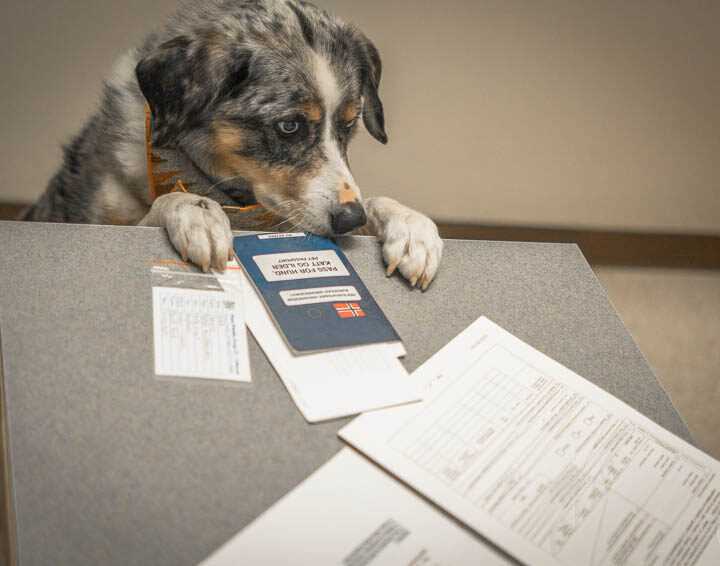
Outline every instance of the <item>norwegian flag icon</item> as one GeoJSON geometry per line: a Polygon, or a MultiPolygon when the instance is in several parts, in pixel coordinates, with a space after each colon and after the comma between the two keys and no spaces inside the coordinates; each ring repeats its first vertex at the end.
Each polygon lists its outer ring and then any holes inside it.
{"type": "Polygon", "coordinates": [[[351,318],[361,318],[366,316],[365,312],[361,308],[358,303],[334,303],[333,306],[336,312],[339,317],[344,319],[351,318]]]}

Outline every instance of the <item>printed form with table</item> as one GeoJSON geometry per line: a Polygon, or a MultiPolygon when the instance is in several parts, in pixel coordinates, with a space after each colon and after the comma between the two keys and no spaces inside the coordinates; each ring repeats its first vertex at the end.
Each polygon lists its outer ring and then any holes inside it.
{"type": "Polygon", "coordinates": [[[251,382],[245,327],[249,328],[277,372],[303,417],[310,423],[358,415],[338,433],[348,446],[203,562],[205,566],[240,564],[286,564],[289,556],[298,564],[387,565],[539,564],[560,565],[661,565],[720,564],[720,463],[482,316],[409,376],[400,360],[406,353],[399,337],[339,247],[326,239],[304,234],[264,234],[235,237],[236,258],[224,273],[178,275],[162,267],[153,288],[156,375],[251,382]]]}

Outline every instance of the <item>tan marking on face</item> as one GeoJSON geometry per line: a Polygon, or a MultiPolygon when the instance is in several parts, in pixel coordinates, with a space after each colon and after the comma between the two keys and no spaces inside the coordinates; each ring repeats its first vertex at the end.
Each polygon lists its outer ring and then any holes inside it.
{"type": "Polygon", "coordinates": [[[320,164],[313,164],[309,168],[300,170],[289,166],[269,166],[249,156],[241,155],[237,152],[244,147],[244,140],[245,134],[242,128],[226,122],[219,122],[213,126],[214,166],[216,174],[224,178],[241,176],[252,184],[255,196],[260,203],[267,202],[266,197],[275,202],[283,202],[287,200],[297,200],[309,180],[315,173],[320,164]]]}
{"type": "Polygon", "coordinates": [[[319,122],[322,118],[322,111],[321,107],[318,103],[314,102],[309,102],[302,105],[302,110],[308,121],[315,122],[319,122]]]}
{"type": "Polygon", "coordinates": [[[228,122],[216,122],[213,126],[215,149],[224,152],[236,151],[241,150],[244,146],[244,132],[242,128],[228,122]]]}
{"type": "Polygon", "coordinates": [[[341,116],[344,122],[350,122],[356,119],[360,112],[360,106],[358,102],[352,101],[344,105],[344,106],[341,110],[341,116]]]}
{"type": "Polygon", "coordinates": [[[242,128],[228,123],[217,123],[214,128],[214,165],[217,173],[226,178],[241,175],[252,183],[254,187],[261,190],[267,187],[275,187],[286,191],[290,178],[290,167],[270,167],[249,156],[240,155],[238,151],[244,148],[244,133],[242,128]]]}
{"type": "Polygon", "coordinates": [[[341,205],[346,204],[357,201],[358,197],[357,193],[352,189],[348,183],[343,183],[338,193],[338,201],[341,205]]]}

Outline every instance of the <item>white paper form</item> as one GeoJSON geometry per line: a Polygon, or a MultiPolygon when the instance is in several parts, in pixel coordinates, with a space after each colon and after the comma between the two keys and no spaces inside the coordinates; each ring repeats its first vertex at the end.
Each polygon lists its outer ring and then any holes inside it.
{"type": "Polygon", "coordinates": [[[153,286],[153,300],[155,375],[216,379],[248,382],[252,380],[249,365],[246,333],[243,315],[241,297],[219,291],[153,286]]]}
{"type": "Polygon", "coordinates": [[[234,284],[242,287],[245,299],[246,323],[276,370],[305,419],[311,423],[338,418],[376,409],[413,402],[420,399],[419,390],[397,357],[405,353],[403,346],[397,343],[362,346],[341,350],[296,356],[292,353],[283,339],[254,288],[236,262],[232,262],[224,275],[218,277],[222,285],[234,284]]]}
{"type": "Polygon", "coordinates": [[[242,564],[257,566],[284,566],[288,564],[321,566],[330,565],[353,566],[497,566],[511,563],[496,551],[465,531],[414,493],[353,450],[344,449],[321,468],[203,562],[200,566],[235,566],[242,564]]]}
{"type": "Polygon", "coordinates": [[[487,319],[480,318],[412,375],[429,389],[423,403],[362,415],[339,432],[343,438],[453,515],[524,562],[532,564],[583,565],[662,565],[720,564],[720,494],[719,463],[581,377],[527,345],[487,319]]]}

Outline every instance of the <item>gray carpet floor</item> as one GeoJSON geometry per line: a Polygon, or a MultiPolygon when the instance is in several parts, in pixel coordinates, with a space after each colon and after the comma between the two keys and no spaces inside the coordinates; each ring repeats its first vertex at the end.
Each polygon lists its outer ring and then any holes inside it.
{"type": "Polygon", "coordinates": [[[611,300],[678,410],[688,425],[698,446],[720,460],[720,271],[676,270],[647,268],[599,267],[594,269],[607,290],[611,300]]]}

